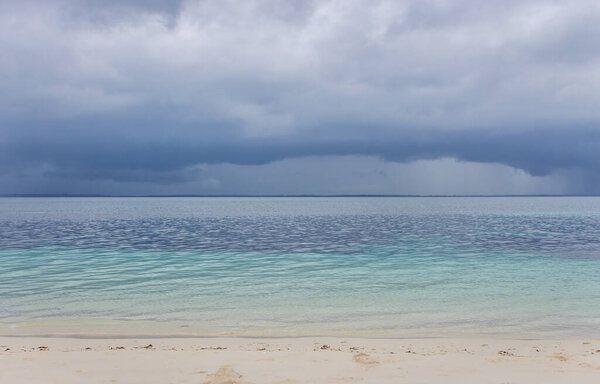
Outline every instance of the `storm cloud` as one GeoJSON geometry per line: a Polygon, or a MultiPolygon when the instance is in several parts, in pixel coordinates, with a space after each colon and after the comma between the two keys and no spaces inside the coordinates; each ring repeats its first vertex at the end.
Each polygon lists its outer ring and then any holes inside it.
{"type": "MultiPolygon", "coordinates": [[[[102,181],[105,194],[117,183],[130,183],[129,193],[163,190],[161,186],[196,182],[200,189],[167,189],[181,194],[210,187],[216,193],[249,193],[233,179],[244,179],[235,167],[275,172],[271,164],[288,164],[289,169],[319,169],[315,159],[331,160],[340,171],[345,167],[334,159],[351,159],[348,168],[371,164],[373,173],[383,165],[399,170],[394,164],[418,164],[403,172],[422,172],[422,161],[438,161],[439,166],[454,169],[457,164],[490,164],[489,172],[512,168],[537,181],[535,193],[558,191],[539,179],[552,177],[570,193],[600,193],[600,107],[600,8],[595,1],[315,1],[68,1],[27,1],[0,1],[0,167],[1,193],[66,192],[79,180],[89,187],[79,192],[93,193],[102,181]],[[218,189],[229,179],[231,188],[218,189]]],[[[302,189],[282,174],[265,189],[257,189],[257,194],[272,191],[328,193],[331,187],[302,189]]],[[[352,193],[368,193],[377,181],[367,178],[362,188],[353,184],[352,193]]],[[[446,189],[434,185],[423,193],[445,193],[446,189]]],[[[387,184],[376,193],[398,192],[387,184]]],[[[358,176],[348,171],[346,182],[358,176]]]]}

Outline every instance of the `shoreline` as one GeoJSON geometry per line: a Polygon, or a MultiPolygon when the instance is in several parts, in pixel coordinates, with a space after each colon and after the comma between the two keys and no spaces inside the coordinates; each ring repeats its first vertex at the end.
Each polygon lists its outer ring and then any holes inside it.
{"type": "Polygon", "coordinates": [[[174,339],[197,338],[246,338],[255,339],[316,338],[321,337],[401,340],[406,339],[488,339],[541,340],[591,338],[600,339],[600,333],[597,329],[585,328],[581,329],[565,327],[534,331],[512,327],[481,328],[475,327],[419,328],[343,329],[333,329],[324,324],[313,324],[309,326],[267,327],[223,328],[198,322],[168,321],[89,319],[56,319],[52,320],[11,323],[0,323],[0,338],[5,337],[100,339],[122,339],[141,338],[174,339]]]}
{"type": "Polygon", "coordinates": [[[41,383],[160,383],[253,384],[262,383],[390,383],[399,382],[454,383],[529,383],[534,382],[563,383],[569,380],[579,383],[597,383],[600,378],[600,338],[520,339],[489,337],[467,338],[407,338],[399,339],[314,336],[273,338],[259,337],[93,338],[0,336],[0,382],[41,383]]]}
{"type": "Polygon", "coordinates": [[[380,340],[396,341],[413,340],[471,340],[544,341],[600,341],[600,337],[595,336],[591,337],[575,336],[571,337],[533,336],[522,336],[494,334],[467,334],[458,336],[455,334],[444,336],[437,335],[431,336],[378,336],[326,334],[292,335],[277,335],[273,336],[251,335],[216,335],[142,334],[129,335],[115,334],[100,334],[96,335],[90,334],[0,334],[0,339],[39,339],[94,340],[144,340],[148,339],[165,340],[226,340],[230,339],[245,340],[270,340],[274,341],[283,340],[316,339],[336,339],[371,340],[375,341],[380,340]]]}

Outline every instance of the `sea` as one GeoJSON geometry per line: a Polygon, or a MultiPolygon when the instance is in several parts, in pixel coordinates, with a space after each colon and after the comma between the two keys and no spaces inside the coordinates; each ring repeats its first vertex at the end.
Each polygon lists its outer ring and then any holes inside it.
{"type": "Polygon", "coordinates": [[[204,336],[293,337],[298,336],[431,337],[491,335],[530,338],[565,337],[600,337],[600,197],[178,197],[28,198],[0,198],[0,335],[143,336],[204,336]]]}

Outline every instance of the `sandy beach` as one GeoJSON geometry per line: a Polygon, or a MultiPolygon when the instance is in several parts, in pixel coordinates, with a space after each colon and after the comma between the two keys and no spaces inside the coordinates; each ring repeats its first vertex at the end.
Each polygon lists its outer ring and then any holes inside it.
{"type": "Polygon", "coordinates": [[[495,339],[379,339],[313,337],[299,338],[183,338],[103,339],[19,337],[1,337],[0,342],[0,383],[7,383],[205,383],[209,384],[260,383],[550,383],[600,383],[600,339],[555,339],[535,340],[495,339]]]}

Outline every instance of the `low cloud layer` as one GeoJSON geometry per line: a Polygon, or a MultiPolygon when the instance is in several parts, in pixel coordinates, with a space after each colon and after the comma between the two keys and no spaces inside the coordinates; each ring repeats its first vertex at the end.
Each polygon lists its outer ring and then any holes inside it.
{"type": "MultiPolygon", "coordinates": [[[[335,193],[340,189],[315,178],[313,187],[303,189],[286,176],[272,177],[268,188],[236,183],[229,169],[257,169],[264,176],[273,175],[273,163],[315,174],[330,159],[354,159],[346,166],[368,169],[376,176],[381,163],[405,173],[395,173],[397,181],[413,177],[421,162],[437,162],[440,168],[453,170],[455,178],[447,180],[430,168],[426,171],[442,183],[421,181],[420,193],[446,193],[460,184],[462,193],[505,193],[506,187],[487,188],[489,177],[482,176],[466,190],[460,175],[473,164],[482,163],[492,179],[496,173],[519,185],[508,190],[541,193],[600,193],[600,128],[600,7],[591,1],[357,1],[187,1],[173,2],[145,1],[0,1],[0,179],[4,181],[0,193],[69,193],[74,187],[78,193],[147,193],[151,191],[237,193],[280,191],[287,193],[335,193]]],[[[370,193],[375,182],[345,171],[336,185],[352,185],[352,193],[370,193]]],[[[387,178],[376,193],[399,193],[387,178]]]]}

